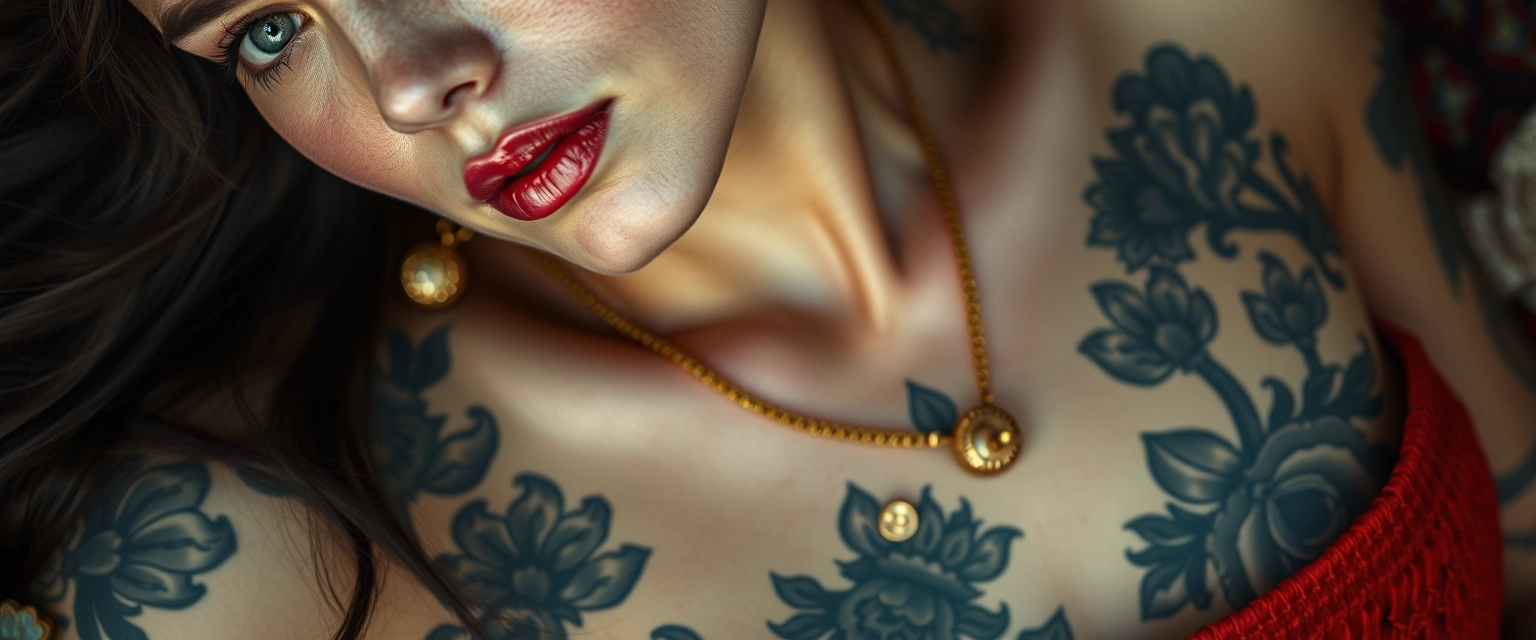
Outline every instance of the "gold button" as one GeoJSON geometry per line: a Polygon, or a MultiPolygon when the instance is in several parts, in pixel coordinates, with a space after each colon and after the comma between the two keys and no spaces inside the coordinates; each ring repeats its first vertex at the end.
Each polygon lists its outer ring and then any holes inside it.
{"type": "Polygon", "coordinates": [[[917,509],[907,501],[897,499],[889,502],[883,507],[879,517],[878,529],[881,535],[886,539],[892,542],[902,542],[912,537],[917,532],[919,524],[917,509]]]}
{"type": "Polygon", "coordinates": [[[977,474],[989,475],[1003,471],[1015,461],[1021,449],[1022,441],[1021,432],[1014,418],[1003,410],[991,405],[984,405],[967,411],[956,424],[951,445],[955,457],[962,467],[977,474]]]}

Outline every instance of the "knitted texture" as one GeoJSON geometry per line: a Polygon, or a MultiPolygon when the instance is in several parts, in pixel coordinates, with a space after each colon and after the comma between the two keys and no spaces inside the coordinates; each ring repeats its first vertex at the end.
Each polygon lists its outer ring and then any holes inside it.
{"type": "Polygon", "coordinates": [[[1193,636],[1201,640],[1307,638],[1353,639],[1493,639],[1499,636],[1502,610],[1502,545],[1496,492],[1491,471],[1474,432],[1467,411],[1432,366],[1417,339],[1400,330],[1378,324],[1382,337],[1395,347],[1405,374],[1407,414],[1399,456],[1386,486],[1368,510],[1318,558],[1245,607],[1193,636]]]}

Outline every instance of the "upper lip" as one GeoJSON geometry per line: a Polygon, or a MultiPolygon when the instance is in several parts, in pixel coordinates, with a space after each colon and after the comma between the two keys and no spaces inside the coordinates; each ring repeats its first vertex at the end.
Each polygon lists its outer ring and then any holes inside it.
{"type": "Polygon", "coordinates": [[[464,172],[465,184],[471,196],[479,200],[488,201],[499,193],[508,180],[526,169],[548,148],[562,138],[578,129],[593,117],[604,111],[609,106],[610,100],[603,100],[578,110],[531,123],[503,133],[489,152],[466,160],[464,172]]]}

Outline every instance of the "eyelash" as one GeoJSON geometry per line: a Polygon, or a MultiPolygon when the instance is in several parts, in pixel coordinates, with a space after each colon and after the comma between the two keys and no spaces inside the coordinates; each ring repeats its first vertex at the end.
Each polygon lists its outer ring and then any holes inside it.
{"type": "MultiPolygon", "coordinates": [[[[218,46],[220,50],[218,62],[232,80],[239,81],[241,65],[238,51],[250,30],[258,23],[267,18],[286,11],[274,10],[245,17],[225,29],[226,37],[218,46]]],[[[270,90],[271,84],[277,81],[283,69],[290,69],[289,58],[294,42],[290,41],[278,58],[259,70],[246,72],[252,81],[258,84],[265,90],[270,90]]],[[[306,16],[294,38],[297,39],[309,22],[306,16]]]]}

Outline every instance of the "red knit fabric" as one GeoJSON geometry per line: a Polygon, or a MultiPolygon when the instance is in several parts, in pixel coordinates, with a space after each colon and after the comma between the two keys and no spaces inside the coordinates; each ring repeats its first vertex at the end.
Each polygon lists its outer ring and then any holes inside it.
{"type": "Polygon", "coordinates": [[[1381,335],[1396,348],[1405,373],[1408,413],[1398,460],[1382,493],[1365,513],[1317,559],[1244,608],[1198,632],[1196,639],[1334,638],[1339,639],[1494,639],[1499,635],[1502,611],[1502,545],[1494,480],[1465,409],[1431,365],[1416,338],[1398,329],[1378,325],[1381,335]]]}

